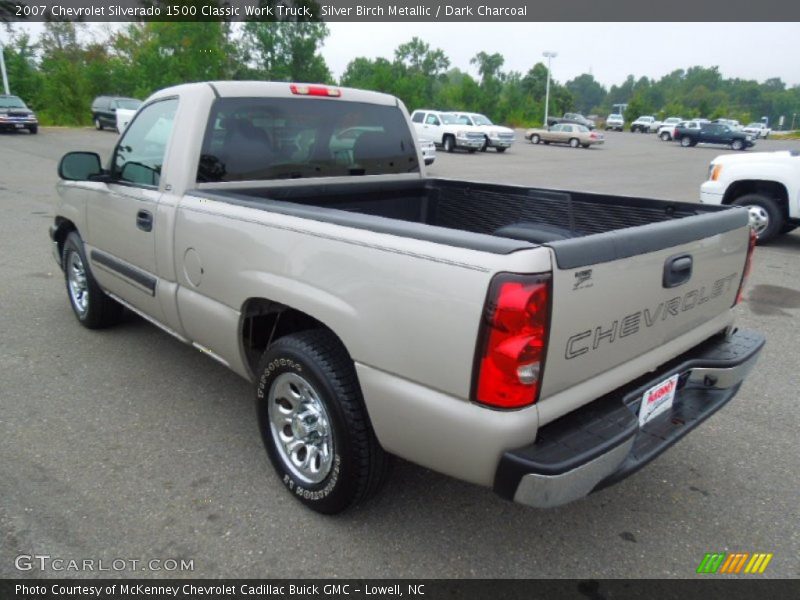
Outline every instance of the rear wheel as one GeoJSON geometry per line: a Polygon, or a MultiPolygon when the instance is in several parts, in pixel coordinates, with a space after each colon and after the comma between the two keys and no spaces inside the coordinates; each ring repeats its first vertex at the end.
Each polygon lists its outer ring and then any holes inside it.
{"type": "Polygon", "coordinates": [[[454,146],[455,148],[453,137],[451,136],[446,136],[443,141],[443,147],[446,152],[451,153],[454,151],[454,146]]]}
{"type": "Polygon", "coordinates": [[[734,200],[732,204],[746,207],[749,213],[750,224],[757,236],[759,244],[768,243],[781,233],[786,224],[782,209],[774,199],[757,193],[744,195],[734,200]]]}
{"type": "Polygon", "coordinates": [[[258,424],[267,453],[282,482],[294,497],[311,509],[326,514],[338,513],[374,495],[385,481],[388,471],[390,457],[383,451],[374,434],[363,400],[353,363],[344,347],[335,335],[325,330],[310,330],[283,337],[272,344],[264,354],[257,369],[256,401],[258,424]]]}
{"type": "Polygon", "coordinates": [[[569,143],[570,147],[574,148],[578,148],[580,144],[580,141],[576,138],[571,138],[569,141],[569,143]]]}
{"type": "Polygon", "coordinates": [[[62,256],[62,264],[65,276],[66,287],[71,306],[75,315],[81,324],[90,329],[104,328],[116,324],[122,318],[122,306],[104,293],[94,279],[89,267],[84,251],[83,243],[77,232],[71,232],[65,241],[62,256]]]}
{"type": "Polygon", "coordinates": [[[734,139],[731,144],[731,149],[738,151],[744,149],[744,144],[742,140],[740,139],[734,139]]]}
{"type": "Polygon", "coordinates": [[[588,149],[590,146],[590,144],[582,144],[582,146],[583,148],[588,149]]]}
{"type": "Polygon", "coordinates": [[[683,147],[688,147],[692,146],[692,141],[690,137],[686,136],[683,136],[680,141],[680,145],[683,147]]]}
{"type": "Polygon", "coordinates": [[[531,136],[530,140],[532,144],[539,144],[540,140],[540,136],[537,134],[535,134],[531,136]]]}

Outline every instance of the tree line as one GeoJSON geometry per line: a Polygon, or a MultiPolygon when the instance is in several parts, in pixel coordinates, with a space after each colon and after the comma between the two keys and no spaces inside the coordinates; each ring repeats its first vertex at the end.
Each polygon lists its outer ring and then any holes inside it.
{"type": "MultiPolygon", "coordinates": [[[[539,125],[543,120],[547,67],[538,61],[526,73],[505,69],[503,55],[478,51],[470,62],[478,74],[477,78],[453,66],[444,51],[416,37],[397,47],[392,58],[354,58],[336,82],[320,51],[330,31],[322,22],[249,22],[242,24],[211,22],[129,23],[117,28],[98,28],[70,22],[48,22],[37,39],[7,23],[5,57],[11,89],[37,111],[44,124],[83,125],[90,124],[89,104],[96,95],[110,94],[144,98],[155,90],[178,83],[222,79],[320,82],[380,91],[399,96],[410,110],[423,107],[482,112],[497,122],[515,126],[539,125]]],[[[723,77],[718,68],[697,66],[677,70],[658,79],[629,76],[623,83],[606,88],[587,73],[565,82],[550,80],[550,114],[557,115],[567,111],[604,116],[612,112],[615,104],[627,104],[626,119],[630,121],[642,115],[720,118],[727,117],[746,122],[768,116],[773,124],[781,114],[792,120],[793,113],[800,113],[800,86],[789,87],[779,78],[757,81],[723,77]]]]}

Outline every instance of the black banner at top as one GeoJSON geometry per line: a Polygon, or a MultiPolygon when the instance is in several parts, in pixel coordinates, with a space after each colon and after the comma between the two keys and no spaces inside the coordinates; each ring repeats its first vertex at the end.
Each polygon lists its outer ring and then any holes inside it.
{"type": "Polygon", "coordinates": [[[265,21],[434,22],[692,22],[714,21],[735,22],[777,22],[800,21],[800,3],[783,0],[701,0],[675,0],[659,3],[636,0],[378,0],[62,0],[0,0],[0,20],[13,22],[62,20],[90,22],[153,21],[265,21]]]}

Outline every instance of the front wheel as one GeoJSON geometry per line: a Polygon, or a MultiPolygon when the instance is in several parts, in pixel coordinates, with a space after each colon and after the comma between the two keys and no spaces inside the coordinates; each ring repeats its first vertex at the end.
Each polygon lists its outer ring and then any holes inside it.
{"type": "Polygon", "coordinates": [[[508,149],[504,147],[497,147],[496,150],[497,153],[502,153],[506,151],[508,149]]]}
{"type": "Polygon", "coordinates": [[[671,137],[669,133],[667,132],[663,132],[660,136],[661,140],[667,142],[665,141],[670,141],[671,137]]]}
{"type": "Polygon", "coordinates": [[[37,134],[38,132],[38,127],[37,125],[33,125],[29,127],[28,126],[29,133],[32,134],[37,134]]]}
{"type": "Polygon", "coordinates": [[[104,328],[116,324],[122,317],[122,306],[103,292],[95,280],[89,268],[82,241],[77,232],[71,232],[67,237],[64,244],[62,255],[62,264],[65,276],[66,287],[71,306],[75,315],[81,324],[90,329],[104,328]]]}
{"type": "Polygon", "coordinates": [[[448,136],[444,138],[443,143],[443,147],[446,152],[451,153],[454,151],[454,146],[455,148],[454,141],[452,137],[453,136],[448,136]]]}
{"type": "Polygon", "coordinates": [[[757,236],[758,244],[764,244],[770,242],[781,232],[786,224],[782,209],[774,199],[757,193],[743,195],[732,202],[734,205],[747,207],[749,214],[750,224],[757,236]]]}
{"type": "Polygon", "coordinates": [[[390,459],[376,440],[363,400],[353,363],[344,347],[335,335],[325,330],[308,330],[281,338],[271,345],[264,354],[257,369],[256,402],[258,423],[264,444],[274,468],[289,492],[307,507],[324,514],[338,513],[374,495],[385,481],[390,459]]]}
{"type": "Polygon", "coordinates": [[[488,148],[489,142],[488,143],[488,138],[485,138],[482,147],[480,148],[481,152],[486,152],[488,148]]]}
{"type": "Polygon", "coordinates": [[[99,118],[95,118],[94,121],[95,128],[100,131],[101,129],[102,131],[104,127],[99,118]]]}

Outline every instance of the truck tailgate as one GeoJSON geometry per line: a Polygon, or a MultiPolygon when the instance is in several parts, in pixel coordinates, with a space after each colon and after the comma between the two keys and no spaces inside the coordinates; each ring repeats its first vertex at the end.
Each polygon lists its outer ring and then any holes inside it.
{"type": "MultiPolygon", "coordinates": [[[[541,402],[545,403],[556,394],[624,365],[631,367],[623,376],[628,381],[643,374],[639,358],[656,349],[660,362],[646,366],[649,371],[701,341],[694,336],[711,323],[723,328],[730,322],[726,318],[735,302],[745,266],[750,236],[746,211],[735,209],[628,229],[549,244],[554,253],[552,312],[550,334],[542,385],[541,402]]],[[[569,410],[587,402],[624,383],[605,376],[584,398],[572,399],[569,410]]],[[[560,411],[547,410],[554,417],[560,411]]]]}

